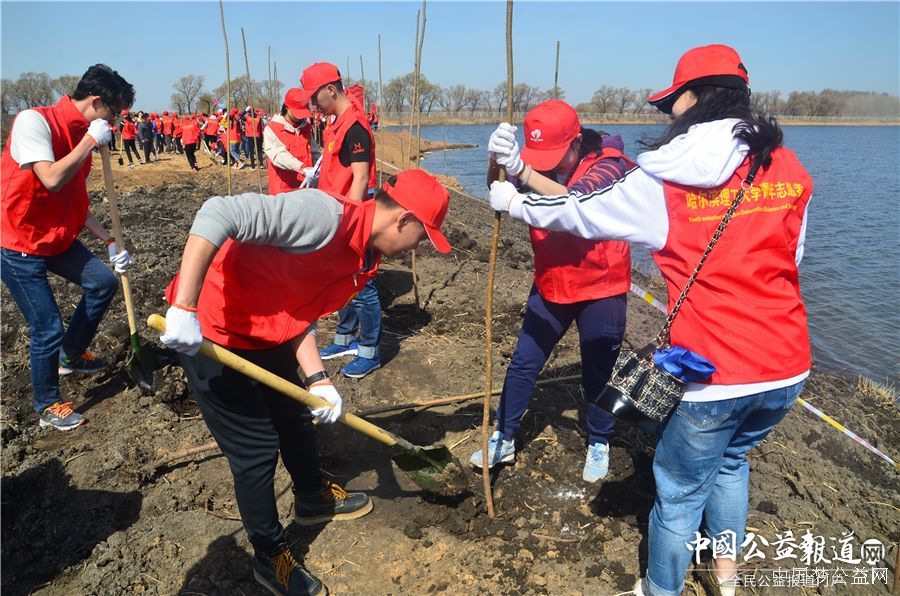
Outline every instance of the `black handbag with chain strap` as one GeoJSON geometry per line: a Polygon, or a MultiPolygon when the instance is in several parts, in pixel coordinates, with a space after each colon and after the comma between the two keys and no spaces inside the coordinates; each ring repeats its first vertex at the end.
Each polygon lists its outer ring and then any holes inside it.
{"type": "Polygon", "coordinates": [[[746,191],[750,189],[762,163],[762,158],[757,156],[741,185],[741,189],[720,222],[700,260],[681,293],[658,336],[654,341],[638,351],[622,350],[614,364],[608,384],[598,398],[598,405],[618,418],[635,424],[654,425],[664,421],[675,408],[683,397],[686,387],[684,382],[655,365],[653,355],[656,350],[668,348],[670,344],[670,329],[689,291],[712,250],[740,205],[746,191]]]}

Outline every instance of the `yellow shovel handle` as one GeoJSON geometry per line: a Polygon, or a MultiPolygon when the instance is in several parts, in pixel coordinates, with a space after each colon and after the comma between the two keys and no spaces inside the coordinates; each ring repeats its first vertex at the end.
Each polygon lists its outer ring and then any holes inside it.
{"type": "MultiPolygon", "coordinates": [[[[200,353],[207,357],[267,386],[311,408],[331,407],[329,403],[321,398],[253,363],[237,355],[223,347],[204,339],[200,348],[200,353]]],[[[351,413],[343,413],[339,419],[340,422],[378,441],[390,446],[396,445],[399,441],[393,435],[369,422],[351,413]]],[[[155,314],[149,317],[147,322],[149,327],[161,333],[165,332],[165,317],[155,314]]]]}

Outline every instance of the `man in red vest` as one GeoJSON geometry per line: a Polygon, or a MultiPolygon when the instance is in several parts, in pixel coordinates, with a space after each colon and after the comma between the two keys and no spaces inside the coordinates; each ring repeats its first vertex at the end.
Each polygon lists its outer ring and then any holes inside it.
{"type": "Polygon", "coordinates": [[[134,102],[134,89],[122,76],[103,64],[90,67],[78,83],[72,96],[63,96],[56,105],[25,110],[16,117],[0,162],[2,249],[2,280],[25,317],[31,333],[30,359],[34,404],[42,425],[66,431],[84,424],[85,418],[73,410],[72,403],[60,397],[59,376],[74,373],[94,374],[106,367],[106,361],[86,351],[118,286],[115,276],[76,238],[84,227],[107,246],[108,255],[117,272],[124,272],[132,261],[127,251],[119,251],[110,234],[90,212],[86,181],[91,169],[91,150],[109,142],[111,135],[109,123],[134,102]],[[49,284],[48,271],[81,286],[85,291],[66,330],[63,326],[60,312],[49,284]]]}
{"type": "MultiPolygon", "coordinates": [[[[332,63],[316,63],[304,70],[301,79],[301,85],[313,104],[326,116],[336,118],[324,131],[318,188],[338,193],[355,200],[364,200],[374,195],[375,176],[375,141],[365,115],[344,91],[339,71],[332,63]]],[[[370,281],[346,308],[341,310],[333,344],[321,351],[322,359],[329,359],[354,355],[357,357],[340,370],[346,377],[361,378],[381,367],[379,344],[381,340],[382,316],[380,301],[374,281],[370,281]]]]}
{"type": "MultiPolygon", "coordinates": [[[[251,106],[247,106],[241,117],[243,137],[242,138],[244,152],[250,160],[250,169],[253,170],[256,166],[256,159],[257,141],[262,135],[262,128],[261,119],[251,106]]],[[[263,159],[261,154],[259,154],[260,166],[261,168],[263,159]]]]}
{"type": "Polygon", "coordinates": [[[390,179],[371,201],[361,202],[318,189],[299,190],[274,196],[252,194],[208,199],[196,216],[183,255],[180,272],[167,290],[166,331],[160,341],[181,353],[181,361],[208,427],[230,464],[241,519],[254,550],[254,578],[275,594],[324,594],[324,586],[295,561],[280,522],[274,492],[274,475],[279,454],[292,479],[295,499],[293,520],[301,526],[360,518],[374,507],[365,493],[350,493],[322,478],[313,422],[333,423],[341,416],[342,400],[322,364],[316,344],[315,321],[339,309],[375,275],[382,258],[397,256],[429,238],[439,252],[448,253],[451,247],[440,230],[449,204],[449,193],[432,175],[420,170],[408,170],[390,179]],[[302,385],[331,405],[313,410],[197,353],[204,337],[233,351],[281,377],[302,385]]]}
{"type": "Polygon", "coordinates": [[[174,116],[170,115],[168,111],[164,111],[161,119],[162,125],[162,130],[164,137],[164,149],[166,153],[170,153],[174,152],[173,138],[174,126],[174,116]]]}
{"type": "Polygon", "coordinates": [[[311,127],[310,123],[311,113],[308,108],[309,99],[299,88],[291,88],[286,94],[280,115],[275,115],[263,130],[263,150],[268,159],[268,172],[269,194],[273,195],[299,188],[305,179],[305,171],[312,171],[311,127]]]}

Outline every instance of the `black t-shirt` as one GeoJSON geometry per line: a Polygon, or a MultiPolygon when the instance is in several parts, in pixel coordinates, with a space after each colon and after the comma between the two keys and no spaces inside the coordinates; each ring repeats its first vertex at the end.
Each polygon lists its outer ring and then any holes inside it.
{"type": "Polygon", "coordinates": [[[349,129],[345,137],[340,151],[339,158],[341,165],[348,167],[353,163],[365,162],[368,163],[370,158],[371,142],[369,134],[363,126],[359,122],[355,122],[349,129]]]}

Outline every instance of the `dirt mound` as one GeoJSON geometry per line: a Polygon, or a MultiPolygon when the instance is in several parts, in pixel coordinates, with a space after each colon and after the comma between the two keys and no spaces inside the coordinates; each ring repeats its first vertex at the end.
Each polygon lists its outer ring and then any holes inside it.
{"type": "MultiPolygon", "coordinates": [[[[161,348],[156,394],[144,396],[131,386],[123,368],[128,333],[123,303],[118,297],[102,323],[93,351],[113,358],[113,367],[94,378],[65,378],[62,391],[90,421],[74,433],[39,432],[31,405],[27,326],[4,288],[2,318],[2,587],[5,593],[80,594],[262,594],[248,567],[250,549],[240,525],[226,461],[214,451],[171,465],[150,481],[141,471],[161,456],[210,441],[181,370],[161,348]]],[[[614,593],[628,590],[645,562],[647,516],[653,501],[653,435],[620,424],[612,441],[610,477],[598,487],[580,481],[584,455],[583,395],[577,382],[541,385],[523,422],[516,462],[495,474],[496,520],[484,515],[479,478],[473,471],[470,491],[451,498],[422,492],[390,464],[388,449],[342,427],[320,429],[325,470],[352,489],[368,491],[375,500],[375,512],[358,521],[313,528],[289,527],[289,542],[334,593],[614,593]]],[[[448,216],[448,237],[456,250],[447,257],[423,246],[417,259],[422,310],[414,305],[409,257],[386,262],[377,282],[384,307],[383,369],[361,381],[337,380],[349,410],[481,390],[484,359],[484,294],[492,213],[486,205],[454,196],[448,216]]],[[[770,540],[785,530],[837,537],[847,531],[888,544],[898,541],[897,472],[797,406],[752,457],[750,527],[770,540]]],[[[205,197],[225,192],[224,170],[207,163],[199,175],[189,172],[183,158],[167,158],[135,170],[115,165],[128,246],[137,259],[132,278],[139,318],[164,310],[162,292],[176,270],[192,217],[205,197]]],[[[526,227],[504,218],[497,272],[494,323],[495,387],[500,386],[515,343],[531,282],[531,259],[526,227]]],[[[803,396],[881,448],[896,454],[900,442],[897,410],[865,397],[851,381],[815,372],[803,396]]],[[[481,401],[429,410],[373,416],[371,420],[419,445],[444,444],[464,463],[480,445],[481,401]]],[[[660,316],[643,301],[630,300],[627,344],[643,345],[660,325],[660,316]]],[[[578,337],[571,331],[553,352],[544,376],[578,373],[578,337]]],[[[275,483],[281,512],[289,519],[292,502],[288,475],[280,469],[275,483]]],[[[70,316],[79,295],[71,286],[53,281],[64,317],[70,316]]],[[[234,171],[234,193],[256,189],[256,172],[234,171]]],[[[92,176],[93,212],[106,219],[98,172],[92,176]]],[[[322,343],[330,339],[334,318],[321,325],[322,343]]],[[[650,279],[640,283],[661,295],[650,279]]],[[[101,255],[97,241],[84,242],[101,255]]],[[[768,560],[752,566],[773,567],[768,560]]]]}

